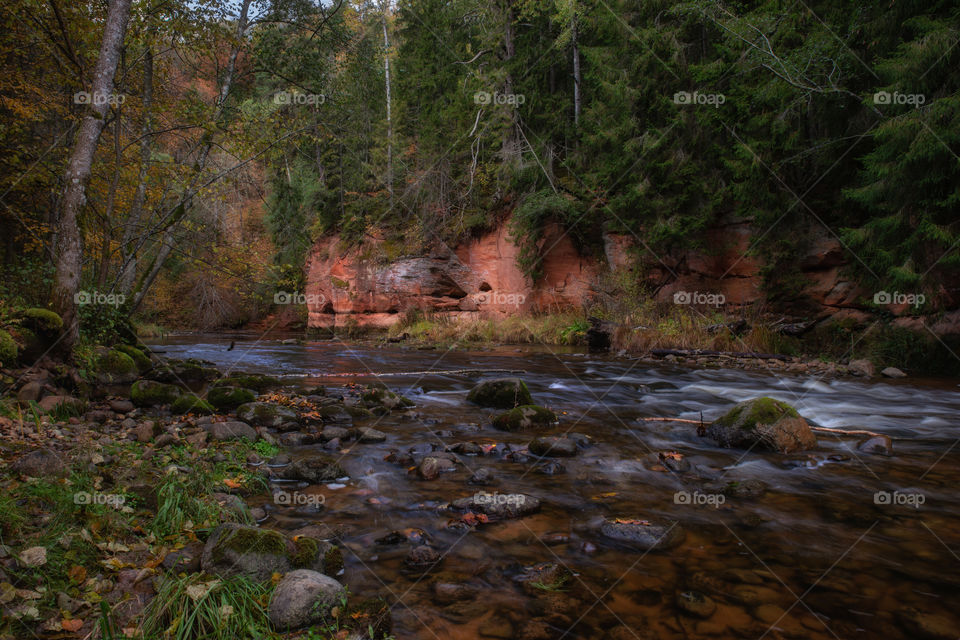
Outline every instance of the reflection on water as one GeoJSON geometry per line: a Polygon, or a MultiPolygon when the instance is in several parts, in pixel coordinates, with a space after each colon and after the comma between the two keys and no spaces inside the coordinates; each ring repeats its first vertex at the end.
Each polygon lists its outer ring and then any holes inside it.
{"type": "MultiPolygon", "coordinates": [[[[513,348],[482,352],[424,351],[318,342],[299,345],[247,341],[226,352],[229,338],[175,338],[158,348],[169,356],[208,359],[221,368],[288,376],[292,385],[340,387],[369,380],[368,374],[475,369],[520,369],[536,401],[561,414],[561,422],[546,433],[587,433],[596,444],[561,462],[565,470],[547,476],[536,457],[525,461],[501,455],[460,456],[459,469],[428,482],[383,459],[392,451],[443,449],[459,442],[526,444],[533,436],[498,432],[489,425],[493,412],[466,405],[464,396],[480,376],[433,373],[379,378],[417,402],[415,410],[365,422],[388,435],[386,443],[356,445],[340,460],[352,479],[342,488],[321,487],[326,503],[319,516],[271,504],[268,525],[291,529],[316,521],[337,529],[348,549],[345,581],[355,593],[384,595],[393,604],[397,638],[840,638],[960,638],[955,602],[960,592],[960,504],[955,490],[960,477],[960,388],[955,381],[860,381],[716,369],[692,370],[574,352],[513,348]],[[697,435],[695,424],[641,421],[644,416],[713,420],[735,402],[760,395],[783,399],[820,426],[864,428],[894,437],[893,458],[859,452],[856,440],[819,433],[820,448],[808,454],[788,456],[721,449],[697,435]],[[544,502],[540,512],[522,519],[465,529],[447,527],[452,514],[442,506],[478,491],[466,481],[481,468],[490,469],[497,482],[483,490],[534,495],[544,502]],[[671,550],[645,553],[612,547],[598,531],[600,521],[618,517],[677,523],[687,532],[684,542],[671,550]],[[421,529],[443,557],[440,567],[426,576],[404,570],[403,560],[410,545],[378,545],[373,542],[392,530],[421,529]],[[556,562],[578,574],[559,588],[532,588],[514,579],[526,566],[556,562]],[[687,465],[668,473],[656,453],[681,452],[687,465]],[[714,496],[725,487],[724,500],[691,500],[688,496],[714,496]]],[[[313,446],[289,452],[300,456],[313,446]]]]}

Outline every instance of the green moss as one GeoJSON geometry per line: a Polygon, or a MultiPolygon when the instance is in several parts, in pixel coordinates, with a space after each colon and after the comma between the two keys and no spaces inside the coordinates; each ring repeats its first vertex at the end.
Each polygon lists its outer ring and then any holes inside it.
{"type": "Polygon", "coordinates": [[[108,377],[120,377],[137,374],[138,369],[133,359],[127,354],[115,349],[113,349],[108,352],[97,359],[95,366],[98,373],[108,377]]]}
{"type": "Polygon", "coordinates": [[[116,350],[125,354],[131,358],[135,364],[137,369],[140,373],[144,373],[152,368],[152,363],[149,357],[141,350],[131,345],[119,344],[114,347],[116,350]]]}
{"type": "Polygon", "coordinates": [[[340,548],[336,546],[331,546],[326,552],[324,556],[324,574],[331,576],[337,576],[344,568],[343,554],[340,548]]]}
{"type": "Polygon", "coordinates": [[[256,398],[255,394],[250,390],[242,388],[223,386],[217,386],[210,389],[207,394],[207,400],[212,406],[221,411],[225,411],[234,409],[243,404],[253,402],[256,398]]]}
{"type": "Polygon", "coordinates": [[[413,402],[407,398],[383,388],[375,387],[370,387],[361,395],[361,400],[368,405],[377,405],[392,409],[415,406],[413,402]]]}
{"type": "Polygon", "coordinates": [[[180,389],[176,386],[149,380],[138,380],[132,385],[130,394],[131,400],[138,407],[154,406],[172,403],[181,393],[180,389]]]}
{"type": "Polygon", "coordinates": [[[235,387],[256,390],[254,391],[262,392],[268,389],[281,386],[281,381],[273,377],[262,375],[236,375],[222,378],[214,383],[214,387],[235,387]]]}
{"type": "Polygon", "coordinates": [[[5,366],[11,366],[16,362],[18,348],[14,340],[8,332],[0,330],[0,365],[5,366]]]}
{"type": "Polygon", "coordinates": [[[509,409],[519,406],[533,404],[532,398],[528,388],[524,382],[518,378],[502,378],[482,382],[472,389],[467,396],[467,401],[486,407],[509,409]]]}
{"type": "Polygon", "coordinates": [[[252,527],[239,527],[226,531],[217,542],[212,551],[214,561],[218,564],[228,560],[225,555],[225,551],[232,551],[238,554],[253,553],[257,554],[283,556],[287,555],[287,541],[281,533],[268,529],[260,529],[252,527]]]}
{"type": "Polygon", "coordinates": [[[493,423],[495,428],[506,431],[520,431],[539,426],[548,426],[557,422],[558,418],[552,411],[537,405],[521,405],[501,414],[494,418],[493,423]]]}
{"type": "Polygon", "coordinates": [[[62,318],[54,312],[47,309],[39,308],[30,308],[21,312],[21,316],[23,325],[41,334],[49,335],[59,333],[63,326],[62,318]]]}
{"type": "Polygon", "coordinates": [[[346,289],[349,287],[349,283],[333,276],[331,276],[330,279],[334,287],[341,289],[346,289]]]}
{"type": "Polygon", "coordinates": [[[717,423],[725,427],[739,426],[740,429],[754,430],[758,424],[772,425],[783,417],[799,417],[798,412],[788,404],[768,397],[761,397],[737,405],[726,414],[717,419],[717,423]]]}
{"type": "Polygon", "coordinates": [[[198,396],[190,394],[180,396],[174,400],[171,407],[171,411],[176,414],[194,413],[197,414],[210,414],[216,411],[212,405],[198,396]]]}
{"type": "Polygon", "coordinates": [[[290,561],[294,567],[301,568],[310,566],[319,554],[319,544],[316,540],[306,537],[301,537],[294,540],[295,550],[289,556],[290,561]]]}
{"type": "Polygon", "coordinates": [[[368,409],[355,405],[348,405],[343,407],[347,414],[356,419],[370,418],[374,417],[374,413],[368,409]]]}

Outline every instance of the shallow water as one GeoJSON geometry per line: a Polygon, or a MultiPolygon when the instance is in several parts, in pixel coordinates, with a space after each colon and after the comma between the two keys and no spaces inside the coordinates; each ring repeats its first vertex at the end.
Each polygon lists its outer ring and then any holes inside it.
{"type": "MultiPolygon", "coordinates": [[[[313,521],[344,528],[346,584],[357,594],[384,596],[392,604],[397,638],[778,638],[920,638],[917,624],[947,629],[941,637],[960,637],[956,603],[960,594],[960,502],[956,490],[960,476],[960,387],[957,380],[860,381],[721,369],[688,369],[566,350],[507,348],[477,352],[383,348],[326,342],[290,345],[239,338],[233,351],[225,351],[230,337],[170,338],[157,348],[171,357],[194,357],[212,361],[221,369],[288,376],[291,385],[340,387],[369,381],[373,375],[416,402],[415,410],[364,422],[389,435],[385,444],[353,444],[340,461],[351,477],[342,488],[320,487],[326,506],[317,516],[270,503],[268,526],[291,529],[313,521]],[[517,369],[536,400],[561,415],[560,423],[545,433],[587,433],[595,444],[561,463],[567,471],[547,476],[537,469],[542,460],[508,461],[501,456],[462,456],[459,469],[428,482],[383,459],[391,452],[427,444],[441,448],[460,442],[527,444],[533,435],[502,433],[489,426],[495,412],[466,404],[465,395],[481,376],[443,373],[463,369],[517,369]],[[738,401],[762,395],[783,399],[820,426],[864,428],[894,437],[895,456],[888,458],[857,451],[857,439],[818,433],[818,450],[793,456],[723,449],[696,434],[696,424],[640,421],[644,417],[679,417],[709,422],[738,401]],[[482,525],[467,531],[448,529],[447,503],[480,490],[536,495],[544,502],[541,512],[518,520],[482,525]],[[668,551],[637,552],[608,545],[596,526],[603,518],[624,517],[679,524],[686,532],[685,542],[668,551]],[[410,546],[374,544],[386,532],[421,528],[443,557],[442,566],[427,576],[404,573],[402,561],[410,546]],[[559,592],[526,593],[512,579],[524,566],[556,561],[579,575],[559,592]],[[436,601],[430,587],[439,572],[451,572],[480,591],[475,599],[446,605],[436,601]],[[707,620],[683,614],[676,602],[689,590],[709,595],[718,608],[707,620]],[[768,484],[765,496],[750,498],[716,497],[716,487],[752,479],[768,484]],[[690,471],[672,474],[656,463],[656,453],[679,451],[691,465],[690,471]],[[497,486],[477,488],[465,481],[483,466],[495,473],[497,486]],[[427,371],[415,376],[389,375],[427,371]]],[[[289,452],[295,455],[320,448],[320,444],[289,452]]]]}

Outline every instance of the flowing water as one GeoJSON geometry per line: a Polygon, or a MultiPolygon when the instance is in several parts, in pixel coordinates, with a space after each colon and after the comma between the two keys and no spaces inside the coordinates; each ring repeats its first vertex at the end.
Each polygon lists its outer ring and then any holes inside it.
{"type": "MultiPolygon", "coordinates": [[[[417,403],[407,415],[394,413],[364,423],[388,434],[385,444],[354,444],[340,459],[350,481],[321,488],[326,506],[317,516],[270,502],[267,526],[291,530],[314,520],[341,530],[347,569],[341,578],[356,594],[383,595],[391,604],[397,638],[780,638],[877,638],[960,637],[960,499],[956,490],[960,477],[960,388],[957,381],[818,379],[814,377],[725,369],[689,369],[567,350],[501,348],[483,351],[432,351],[323,342],[284,345],[277,341],[243,341],[227,352],[227,337],[173,338],[156,347],[171,357],[194,357],[212,361],[221,369],[289,376],[291,385],[345,388],[370,381],[372,375],[417,403]],[[542,459],[498,455],[462,456],[458,469],[429,482],[384,458],[412,447],[441,449],[459,442],[527,444],[533,435],[495,431],[489,421],[496,412],[469,405],[464,396],[481,376],[440,373],[464,369],[520,369],[536,403],[550,407],[562,417],[547,433],[589,434],[594,443],[574,458],[558,459],[566,471],[545,475],[542,459]],[[716,418],[737,401],[763,395],[785,400],[819,426],[868,429],[895,438],[892,458],[858,451],[856,438],[818,433],[819,448],[806,454],[784,455],[723,449],[698,434],[696,424],[644,421],[644,417],[716,418]],[[524,518],[463,529],[447,527],[453,515],[444,505],[479,490],[466,482],[479,468],[489,468],[498,482],[484,491],[539,496],[543,509],[524,518]],[[687,532],[683,543],[671,550],[633,551],[609,545],[597,529],[602,519],[620,517],[678,524],[687,532]],[[387,532],[420,528],[443,557],[441,565],[428,575],[406,572],[402,561],[410,546],[375,544],[387,532]],[[559,589],[521,589],[515,578],[526,566],[555,562],[577,574],[559,589]],[[719,496],[718,486],[762,480],[767,492],[753,497],[719,496]],[[467,584],[476,597],[452,602],[430,586],[437,580],[467,584]],[[705,618],[683,612],[679,604],[704,593],[717,607],[705,618]],[[657,460],[658,452],[679,452],[690,470],[669,473],[657,460]]],[[[293,456],[321,448],[317,445],[287,452],[293,456]]]]}

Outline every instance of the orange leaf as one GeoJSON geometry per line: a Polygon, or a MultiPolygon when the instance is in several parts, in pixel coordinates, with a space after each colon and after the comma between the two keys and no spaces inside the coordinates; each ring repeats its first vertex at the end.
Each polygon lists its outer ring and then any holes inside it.
{"type": "Polygon", "coordinates": [[[71,581],[78,584],[83,582],[86,578],[87,573],[86,569],[82,566],[78,565],[73,565],[68,572],[68,576],[71,581]]]}
{"type": "Polygon", "coordinates": [[[66,619],[61,621],[61,626],[63,630],[73,632],[79,631],[83,624],[83,621],[79,619],[74,619],[66,620],[66,619]]]}
{"type": "Polygon", "coordinates": [[[234,479],[226,478],[223,482],[228,488],[235,489],[241,487],[242,483],[234,479]]]}

